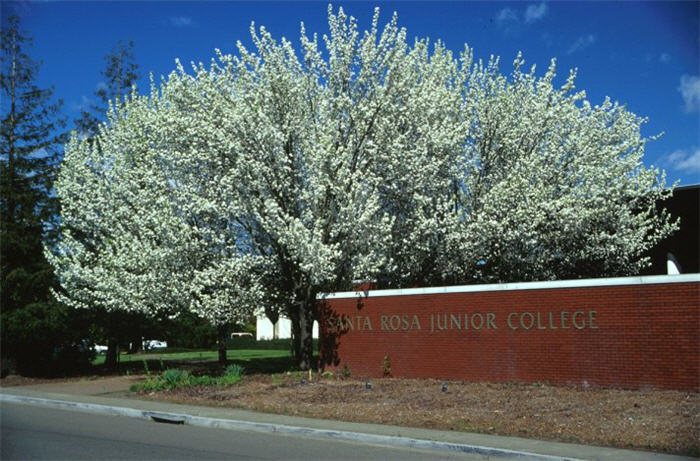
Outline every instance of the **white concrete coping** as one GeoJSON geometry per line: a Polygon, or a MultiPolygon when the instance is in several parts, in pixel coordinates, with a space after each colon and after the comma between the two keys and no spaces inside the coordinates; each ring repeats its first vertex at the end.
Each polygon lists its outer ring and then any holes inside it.
{"type": "Polygon", "coordinates": [[[373,297],[419,295],[499,291],[572,288],[633,285],[663,284],[676,283],[700,282],[700,272],[690,274],[662,275],[624,277],[568,280],[508,283],[435,287],[357,291],[353,291],[329,293],[320,293],[316,299],[338,299],[360,297],[373,297]]]}

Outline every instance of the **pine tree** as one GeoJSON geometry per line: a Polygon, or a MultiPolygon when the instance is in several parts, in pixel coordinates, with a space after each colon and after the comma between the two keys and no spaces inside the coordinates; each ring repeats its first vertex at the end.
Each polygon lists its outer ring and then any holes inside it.
{"type": "Polygon", "coordinates": [[[19,370],[46,372],[46,366],[57,346],[71,346],[71,322],[65,319],[70,316],[68,308],[52,302],[49,289],[54,282],[53,270],[43,255],[42,240],[54,239],[55,219],[58,214],[57,205],[52,189],[58,158],[67,136],[64,130],[65,121],[60,114],[62,101],[53,101],[53,88],[39,88],[35,82],[40,65],[24,52],[32,44],[32,39],[21,32],[17,16],[8,17],[1,33],[1,96],[2,120],[0,139],[0,251],[1,255],[0,292],[2,307],[2,353],[4,359],[13,358],[19,370]]]}

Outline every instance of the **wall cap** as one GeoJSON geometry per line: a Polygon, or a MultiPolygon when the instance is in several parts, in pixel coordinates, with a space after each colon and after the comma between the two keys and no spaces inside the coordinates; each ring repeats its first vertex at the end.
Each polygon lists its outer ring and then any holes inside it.
{"type": "Polygon", "coordinates": [[[526,290],[614,286],[658,284],[700,282],[700,272],[691,274],[661,275],[605,278],[550,281],[524,282],[493,284],[469,285],[396,289],[361,291],[352,291],[328,293],[321,293],[317,295],[317,299],[337,299],[361,297],[374,297],[460,293],[478,292],[526,290]]]}

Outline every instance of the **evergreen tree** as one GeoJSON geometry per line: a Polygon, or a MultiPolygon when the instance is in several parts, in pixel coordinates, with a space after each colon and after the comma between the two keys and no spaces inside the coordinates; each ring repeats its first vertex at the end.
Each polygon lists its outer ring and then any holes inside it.
{"type": "Polygon", "coordinates": [[[99,124],[104,120],[110,102],[129,94],[138,77],[138,65],[134,62],[133,45],[133,40],[127,42],[119,41],[111,53],[105,56],[105,68],[101,73],[105,79],[98,87],[94,94],[98,102],[91,105],[88,110],[83,110],[80,117],[75,120],[76,130],[89,138],[95,137],[98,133],[99,124]]]}
{"type": "Polygon", "coordinates": [[[49,364],[59,350],[68,350],[76,343],[79,332],[74,330],[72,310],[51,301],[49,290],[54,281],[53,270],[43,255],[42,239],[50,240],[55,237],[54,219],[58,215],[57,202],[52,193],[52,185],[62,144],[66,141],[65,120],[60,116],[61,100],[53,101],[53,88],[40,89],[35,82],[40,65],[24,52],[33,40],[20,31],[18,17],[10,16],[1,32],[1,72],[0,76],[2,119],[0,142],[0,241],[1,263],[0,281],[3,369],[7,370],[7,359],[12,359],[20,371],[47,373],[49,364]]]}

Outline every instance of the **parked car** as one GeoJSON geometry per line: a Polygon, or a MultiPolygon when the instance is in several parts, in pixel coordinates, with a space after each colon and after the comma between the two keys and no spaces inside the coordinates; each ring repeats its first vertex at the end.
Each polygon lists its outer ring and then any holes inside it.
{"type": "Polygon", "coordinates": [[[253,337],[252,333],[248,332],[235,332],[230,334],[232,339],[236,337],[253,337]]]}
{"type": "Polygon", "coordinates": [[[144,350],[161,349],[167,348],[168,346],[167,342],[165,341],[153,340],[144,340],[142,344],[144,350]]]}

